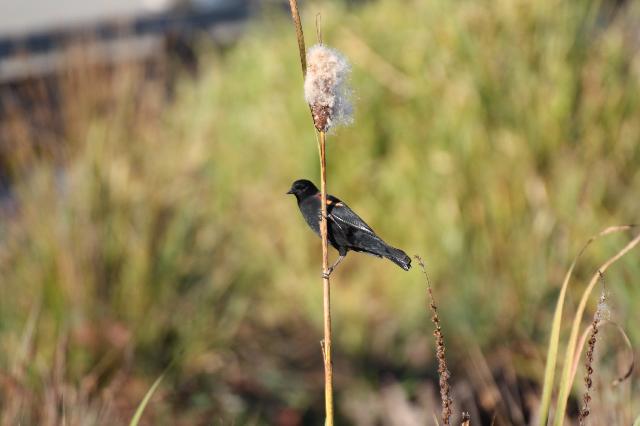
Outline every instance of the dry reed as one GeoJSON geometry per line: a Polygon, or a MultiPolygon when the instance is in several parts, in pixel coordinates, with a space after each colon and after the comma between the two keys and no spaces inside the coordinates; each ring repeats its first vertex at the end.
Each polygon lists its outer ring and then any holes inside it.
{"type": "MultiPolygon", "coordinates": [[[[331,326],[329,269],[328,254],[327,211],[326,170],[325,128],[318,126],[314,109],[314,105],[309,105],[317,134],[321,176],[321,212],[320,231],[322,242],[322,262],[323,302],[323,319],[324,337],[321,343],[325,374],[324,373],[325,389],[325,425],[330,426],[334,425],[333,400],[333,373],[331,352],[332,346],[331,326]]],[[[306,82],[308,67],[303,31],[296,0],[290,0],[289,2],[296,35],[303,76],[306,82]]]]}
{"type": "Polygon", "coordinates": [[[432,289],[425,265],[421,257],[417,255],[414,255],[418,262],[426,279],[428,291],[430,308],[433,314],[432,318],[435,328],[434,334],[436,342],[436,354],[438,361],[439,387],[442,404],[442,420],[445,425],[450,424],[450,418],[452,413],[453,401],[450,395],[450,384],[449,386],[450,373],[447,367],[446,358],[446,350],[443,335],[437,310],[438,309],[434,298],[432,289]]]}

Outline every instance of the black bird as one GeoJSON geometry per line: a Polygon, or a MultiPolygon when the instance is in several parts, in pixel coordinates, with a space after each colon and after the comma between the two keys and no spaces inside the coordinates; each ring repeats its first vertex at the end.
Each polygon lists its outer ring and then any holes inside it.
{"type": "MultiPolygon", "coordinates": [[[[329,275],[344,258],[350,250],[367,253],[390,260],[406,271],[411,268],[411,258],[403,251],[387,244],[354,212],[341,200],[331,195],[327,195],[327,219],[328,239],[331,244],[339,253],[339,257],[329,269],[329,275]]],[[[316,186],[308,180],[296,180],[287,194],[295,195],[300,210],[307,223],[316,234],[320,235],[321,201],[321,194],[316,186]]]]}

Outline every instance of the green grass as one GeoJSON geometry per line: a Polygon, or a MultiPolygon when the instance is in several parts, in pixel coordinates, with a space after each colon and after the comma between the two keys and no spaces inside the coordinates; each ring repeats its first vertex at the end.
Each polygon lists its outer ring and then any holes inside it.
{"type": "Polygon", "coordinates": [[[134,414],[134,415],[129,424],[129,426],[138,426],[139,424],[145,409],[152,397],[162,381],[164,377],[164,372],[156,379],[145,395],[143,399],[140,403],[134,414]]]}
{"type": "MultiPolygon", "coordinates": [[[[171,359],[177,360],[144,413],[152,424],[193,424],[207,420],[267,425],[288,416],[313,424],[322,418],[320,243],[307,229],[292,199],[284,195],[293,179],[318,177],[316,144],[303,99],[295,38],[287,15],[253,24],[240,42],[224,52],[203,51],[200,79],[180,79],[173,104],[165,106],[155,82],[142,83],[134,68],[106,78],[71,79],[64,108],[69,123],[56,164],[46,156],[33,157],[26,147],[45,136],[24,134],[9,159],[16,177],[17,210],[0,224],[0,346],[0,372],[16,379],[19,393],[2,380],[0,413],[37,424],[53,405],[48,392],[54,383],[65,390],[66,416],[94,413],[98,424],[126,424],[151,385],[171,359]]],[[[637,222],[640,209],[640,66],[623,21],[595,25],[595,8],[582,2],[462,1],[429,0],[404,3],[383,0],[353,7],[331,2],[321,4],[324,39],[352,59],[356,106],[355,125],[328,138],[328,185],[390,243],[424,257],[435,285],[453,378],[485,394],[471,373],[470,354],[483,353],[496,374],[504,367],[501,356],[507,352],[521,382],[534,383],[531,393],[540,396],[553,310],[564,274],[587,237],[610,225],[637,222]]],[[[392,397],[386,390],[399,388],[407,401],[425,398],[436,371],[423,285],[417,270],[406,274],[390,263],[352,253],[338,269],[332,282],[337,423],[364,423],[367,415],[385,421],[385,413],[367,409],[392,397]]],[[[640,331],[634,325],[640,299],[638,254],[633,251],[607,272],[614,315],[637,347],[640,331]]],[[[592,246],[577,265],[564,309],[573,314],[581,287],[599,264],[626,243],[623,236],[612,236],[592,246]]],[[[313,34],[314,7],[303,15],[306,33],[313,34]]],[[[631,384],[632,406],[640,406],[637,384],[631,384]]],[[[458,406],[473,407],[476,402],[462,398],[458,406]]]]}

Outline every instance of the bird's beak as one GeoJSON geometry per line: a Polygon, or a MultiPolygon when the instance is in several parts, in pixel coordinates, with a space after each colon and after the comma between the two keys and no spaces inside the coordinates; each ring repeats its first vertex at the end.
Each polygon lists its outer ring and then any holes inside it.
{"type": "Polygon", "coordinates": [[[294,194],[293,190],[291,189],[285,194],[294,194]]]}

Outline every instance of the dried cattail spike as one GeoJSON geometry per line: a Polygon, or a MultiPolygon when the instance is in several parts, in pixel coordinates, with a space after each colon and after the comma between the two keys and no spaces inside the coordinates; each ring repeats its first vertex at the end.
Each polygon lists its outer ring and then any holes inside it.
{"type": "Polygon", "coordinates": [[[332,127],[342,124],[350,124],[352,120],[352,106],[350,100],[351,92],[347,84],[351,68],[348,62],[343,55],[334,49],[329,48],[322,44],[316,44],[309,49],[307,55],[307,69],[304,87],[305,98],[311,108],[315,127],[319,131],[327,131],[332,127]]]}

